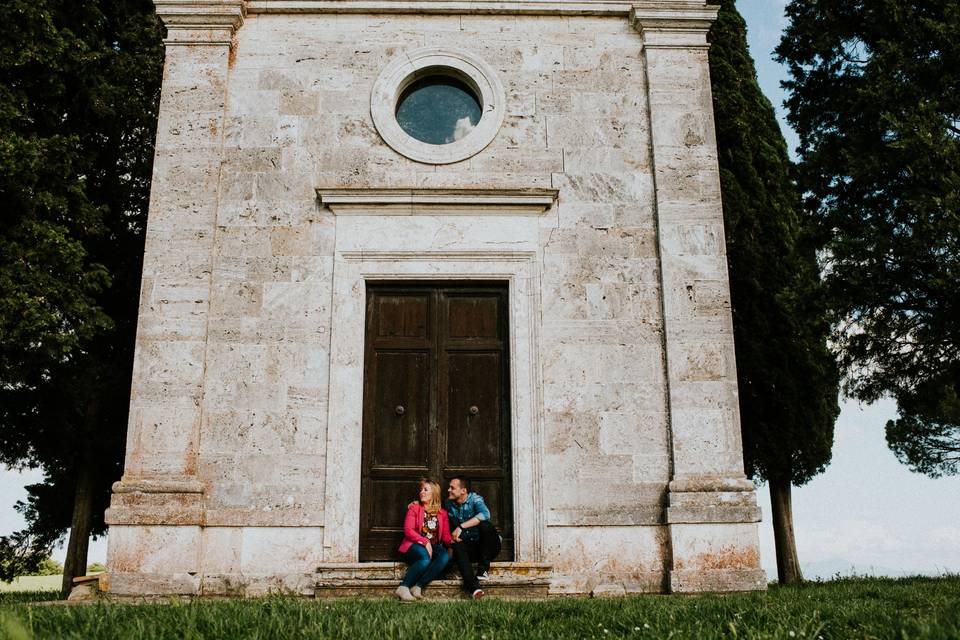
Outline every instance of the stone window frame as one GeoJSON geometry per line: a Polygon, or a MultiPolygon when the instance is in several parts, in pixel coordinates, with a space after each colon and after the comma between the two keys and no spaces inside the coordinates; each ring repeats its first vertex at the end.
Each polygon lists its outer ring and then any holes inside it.
{"type": "Polygon", "coordinates": [[[374,84],[371,96],[371,115],[378,133],[389,146],[402,155],[417,162],[439,165],[459,162],[477,154],[491,143],[501,128],[505,117],[506,102],[504,89],[492,67],[478,56],[464,49],[448,47],[424,47],[400,54],[384,67],[374,84]],[[412,137],[402,129],[396,118],[397,101],[405,89],[414,81],[440,71],[463,81],[476,91],[481,107],[481,119],[470,133],[463,138],[448,144],[439,145],[423,142],[412,137]]]}

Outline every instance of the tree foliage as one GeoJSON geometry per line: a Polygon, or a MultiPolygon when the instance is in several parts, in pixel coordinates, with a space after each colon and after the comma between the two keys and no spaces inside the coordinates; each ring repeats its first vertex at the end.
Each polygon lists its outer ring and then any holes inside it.
{"type": "Polygon", "coordinates": [[[960,471],[943,444],[960,440],[955,398],[960,390],[960,160],[960,5],[954,0],[907,3],[890,0],[842,2],[838,0],[793,0],[786,9],[790,22],[776,53],[789,66],[789,120],[800,136],[800,178],[807,210],[817,219],[824,248],[822,259],[831,308],[838,328],[833,338],[846,375],[844,387],[851,396],[870,402],[889,394],[897,400],[900,419],[888,425],[888,441],[901,459],[924,473],[960,471]]]}
{"type": "Polygon", "coordinates": [[[0,578],[34,569],[70,525],[78,468],[92,468],[94,534],[103,532],[102,514],[122,464],[143,241],[163,55],[160,28],[150,0],[8,0],[0,14],[0,208],[4,213],[0,236],[0,462],[14,467],[41,466],[45,482],[28,487],[28,501],[17,505],[28,521],[28,530],[3,538],[0,547],[0,578]]]}
{"type": "Polygon", "coordinates": [[[956,381],[960,374],[955,370],[921,383],[915,392],[901,396],[899,404],[901,418],[886,422],[886,437],[888,444],[900,461],[917,471],[933,477],[960,473],[960,398],[958,398],[956,381]]]}
{"type": "Polygon", "coordinates": [[[834,423],[837,415],[838,373],[825,341],[830,329],[824,311],[814,248],[806,220],[802,218],[785,143],[772,107],[757,85],[754,64],[747,47],[745,25],[732,0],[724,0],[711,34],[711,68],[735,338],[745,463],[748,474],[759,479],[780,480],[799,486],[823,470],[831,459],[834,423]]]}

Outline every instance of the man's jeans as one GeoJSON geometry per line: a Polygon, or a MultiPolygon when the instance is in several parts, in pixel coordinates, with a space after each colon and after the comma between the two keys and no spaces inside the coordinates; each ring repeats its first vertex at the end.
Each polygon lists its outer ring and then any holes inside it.
{"type": "MultiPolygon", "coordinates": [[[[463,580],[463,589],[468,593],[472,593],[479,588],[479,582],[473,570],[472,562],[476,561],[478,566],[477,571],[481,573],[488,570],[491,562],[501,551],[501,540],[494,526],[488,520],[482,520],[477,528],[479,533],[479,540],[463,540],[453,545],[453,556],[463,580]]],[[[451,530],[457,527],[451,522],[451,530]]]]}
{"type": "Polygon", "coordinates": [[[441,573],[448,563],[449,557],[446,549],[441,545],[433,545],[433,554],[431,559],[424,546],[414,543],[404,555],[406,562],[410,565],[403,579],[401,584],[409,588],[415,585],[424,588],[441,573]]]}

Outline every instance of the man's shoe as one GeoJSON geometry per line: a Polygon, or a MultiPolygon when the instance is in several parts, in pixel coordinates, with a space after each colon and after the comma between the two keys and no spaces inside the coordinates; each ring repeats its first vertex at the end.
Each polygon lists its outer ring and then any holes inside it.
{"type": "Polygon", "coordinates": [[[401,585],[396,589],[395,594],[401,601],[408,602],[413,602],[417,599],[411,594],[411,590],[407,587],[403,585],[401,585]]]}
{"type": "Polygon", "coordinates": [[[416,599],[422,599],[423,597],[422,590],[420,586],[415,586],[410,589],[410,594],[416,599]]]}
{"type": "Polygon", "coordinates": [[[474,600],[478,600],[482,599],[485,595],[484,591],[481,589],[477,589],[473,592],[472,597],[474,600]]]}
{"type": "Polygon", "coordinates": [[[482,570],[484,571],[479,571],[477,575],[477,579],[483,581],[489,580],[488,570],[482,570]]]}

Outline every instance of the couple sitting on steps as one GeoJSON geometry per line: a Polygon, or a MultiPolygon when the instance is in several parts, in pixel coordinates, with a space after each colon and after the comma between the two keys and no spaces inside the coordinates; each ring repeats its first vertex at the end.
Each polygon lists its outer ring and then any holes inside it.
{"type": "Polygon", "coordinates": [[[413,601],[421,598],[425,587],[444,571],[452,554],[463,580],[463,590],[475,599],[483,598],[484,593],[479,584],[479,580],[486,580],[490,563],[501,550],[501,539],[490,520],[490,513],[482,497],[470,491],[470,481],[462,475],[452,478],[447,488],[448,501],[441,508],[440,484],[427,479],[419,481],[419,500],[409,505],[404,522],[404,538],[399,549],[409,567],[395,594],[403,601],[413,601]],[[472,561],[477,561],[477,573],[473,572],[472,561]]]}

